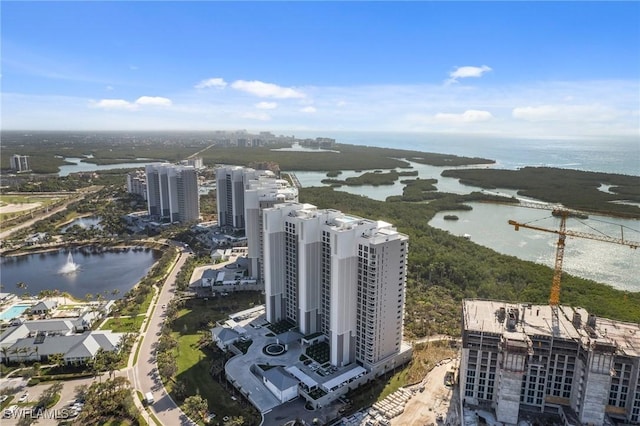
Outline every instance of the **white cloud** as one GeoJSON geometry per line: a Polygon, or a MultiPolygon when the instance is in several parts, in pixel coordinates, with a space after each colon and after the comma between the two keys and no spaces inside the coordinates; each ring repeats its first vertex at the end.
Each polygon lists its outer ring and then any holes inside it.
{"type": "Polygon", "coordinates": [[[217,88],[223,88],[227,86],[227,83],[221,78],[210,78],[201,81],[194,86],[196,89],[217,88]]]}
{"type": "Polygon", "coordinates": [[[598,104],[584,105],[565,105],[560,104],[556,105],[545,105],[535,106],[517,107],[512,110],[512,118],[534,122],[551,121],[608,121],[614,119],[616,114],[609,108],[598,104]]]}
{"type": "Polygon", "coordinates": [[[93,107],[109,110],[131,110],[136,108],[136,105],[122,99],[103,99],[96,102],[94,101],[92,104],[93,107]]]}
{"type": "Polygon", "coordinates": [[[263,101],[256,104],[255,105],[256,108],[260,109],[264,109],[268,110],[269,109],[273,109],[277,108],[278,104],[275,102],[267,102],[263,101]]]}
{"type": "Polygon", "coordinates": [[[275,84],[254,80],[253,81],[237,80],[232,83],[231,87],[237,90],[252,94],[261,97],[285,99],[290,98],[304,98],[305,94],[295,89],[279,86],[275,84]]]}
{"type": "Polygon", "coordinates": [[[141,96],[135,102],[136,105],[153,106],[161,106],[166,107],[172,105],[172,101],[170,99],[163,97],[141,96]]]}
{"type": "Polygon", "coordinates": [[[98,101],[91,101],[90,105],[95,108],[110,110],[135,110],[141,107],[152,106],[156,106],[167,107],[172,105],[172,101],[170,99],[163,97],[141,96],[134,103],[123,99],[102,99],[98,101]]]}
{"type": "Polygon", "coordinates": [[[450,83],[457,83],[458,79],[465,78],[476,77],[476,78],[480,77],[487,72],[492,71],[492,68],[486,65],[479,66],[481,67],[473,66],[466,66],[458,67],[453,71],[449,73],[449,79],[445,82],[450,83]]]}
{"type": "Polygon", "coordinates": [[[318,110],[314,107],[312,106],[308,106],[303,108],[299,111],[306,113],[314,113],[318,110]]]}
{"type": "Polygon", "coordinates": [[[109,85],[108,84],[105,88],[106,91],[110,91],[114,90],[113,86],[109,85]]]}
{"type": "Polygon", "coordinates": [[[484,122],[493,119],[493,116],[490,112],[481,110],[466,110],[465,112],[460,114],[448,113],[438,113],[433,117],[433,121],[437,123],[448,123],[452,124],[465,123],[484,122]]]}
{"type": "Polygon", "coordinates": [[[315,129],[432,132],[460,132],[529,138],[568,138],[637,136],[640,83],[635,80],[556,81],[478,86],[430,84],[412,85],[304,86],[305,98],[287,100],[254,97],[237,90],[215,90],[215,95],[188,87],[181,93],[145,92],[149,94],[159,93],[172,101],[170,108],[167,101],[136,101],[142,92],[123,94],[128,86],[107,81],[98,86],[104,96],[97,98],[40,96],[3,92],[3,128],[17,129],[34,128],[36,122],[40,129],[94,128],[99,129],[143,129],[147,128],[202,129],[240,128],[270,130],[295,129],[315,129]],[[317,109],[316,113],[303,113],[300,109],[311,106],[317,109]],[[111,83],[116,89],[105,94],[102,88],[111,83]],[[69,117],[81,117],[83,121],[73,120],[69,117]],[[265,108],[277,102],[277,108],[265,108]]]}

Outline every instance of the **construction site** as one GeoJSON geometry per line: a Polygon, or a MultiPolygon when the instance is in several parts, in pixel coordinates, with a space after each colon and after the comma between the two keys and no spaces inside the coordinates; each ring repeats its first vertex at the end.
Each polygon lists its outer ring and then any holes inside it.
{"type": "MultiPolygon", "coordinates": [[[[462,349],[459,373],[459,392],[464,412],[474,414],[469,418],[472,424],[479,423],[480,418],[490,424],[514,425],[518,424],[605,425],[640,425],[640,324],[622,322],[598,317],[581,308],[560,305],[562,266],[566,237],[584,238],[637,248],[640,243],[619,238],[568,230],[566,225],[568,217],[585,218],[584,213],[557,207],[552,214],[560,220],[559,229],[550,229],[510,220],[515,229],[526,228],[558,235],[554,272],[548,305],[482,300],[464,300],[462,315],[462,349]]],[[[545,208],[542,204],[535,204],[524,207],[545,208]]]]}
{"type": "Polygon", "coordinates": [[[550,305],[537,305],[478,300],[466,300],[463,304],[463,345],[460,368],[460,394],[466,406],[493,411],[498,422],[510,425],[542,413],[558,416],[558,424],[571,425],[591,424],[596,425],[623,423],[640,425],[640,325],[598,318],[579,308],[558,306],[557,315],[550,305]]]}

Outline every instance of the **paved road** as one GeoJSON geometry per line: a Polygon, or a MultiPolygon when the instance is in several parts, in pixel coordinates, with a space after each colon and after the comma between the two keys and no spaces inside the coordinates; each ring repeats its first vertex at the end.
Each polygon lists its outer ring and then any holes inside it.
{"type": "Polygon", "coordinates": [[[164,387],[157,372],[155,347],[165,315],[165,311],[162,306],[168,304],[175,294],[175,288],[176,276],[190,255],[184,249],[165,282],[156,300],[155,309],[147,319],[149,323],[146,333],[143,335],[137,364],[126,371],[128,377],[133,387],[143,393],[152,392],[155,402],[150,409],[163,424],[171,426],[178,425],[191,425],[192,423],[169,396],[164,387]]]}
{"type": "Polygon", "coordinates": [[[102,189],[102,186],[95,186],[73,193],[63,193],[67,195],[71,195],[69,199],[65,201],[62,205],[50,210],[46,213],[38,215],[32,219],[0,232],[0,240],[2,240],[21,229],[30,227],[36,222],[51,216],[66,209],[69,204],[83,199],[87,196],[92,194],[102,189]]]}

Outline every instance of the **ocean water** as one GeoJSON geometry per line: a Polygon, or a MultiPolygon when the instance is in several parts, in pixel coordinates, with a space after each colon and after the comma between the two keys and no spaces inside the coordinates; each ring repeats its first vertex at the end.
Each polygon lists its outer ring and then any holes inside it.
{"type": "MultiPolygon", "coordinates": [[[[540,166],[640,176],[640,139],[582,140],[550,140],[504,139],[483,137],[402,133],[328,132],[320,134],[310,133],[296,133],[296,137],[333,137],[339,143],[421,151],[491,159],[496,161],[495,168],[516,169],[527,166],[540,166]]],[[[458,236],[467,235],[472,241],[501,253],[554,267],[556,239],[554,234],[521,229],[518,233],[508,222],[509,218],[521,222],[549,220],[545,227],[557,230],[557,219],[550,216],[550,212],[503,205],[474,203],[470,212],[440,212],[428,224],[458,236]],[[461,218],[457,221],[444,220],[444,215],[453,213],[461,218]]],[[[563,271],[629,291],[640,291],[640,251],[621,245],[570,237],[565,253],[563,271]]],[[[627,240],[640,241],[640,220],[594,217],[580,222],[569,220],[568,230],[601,234],[619,238],[622,229],[627,240]]],[[[438,176],[443,168],[413,164],[422,177],[438,178],[438,190],[456,193],[466,193],[480,189],[461,185],[453,179],[438,176]]],[[[401,194],[402,184],[385,187],[346,187],[337,189],[366,196],[383,201],[387,196],[401,194]]],[[[325,174],[318,172],[295,172],[304,187],[318,185],[325,174]]],[[[516,191],[500,189],[501,193],[514,196],[516,191]]]]}
{"type": "Polygon", "coordinates": [[[515,169],[527,166],[542,166],[640,176],[640,137],[572,140],[566,139],[539,139],[505,138],[471,135],[459,135],[411,133],[366,132],[296,132],[296,137],[334,137],[338,143],[412,150],[472,157],[479,157],[495,160],[497,168],[515,169]]]}

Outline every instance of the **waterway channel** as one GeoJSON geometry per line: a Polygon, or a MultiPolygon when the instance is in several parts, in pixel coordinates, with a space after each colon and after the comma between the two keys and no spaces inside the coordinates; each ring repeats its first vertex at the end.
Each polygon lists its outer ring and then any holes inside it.
{"type": "MultiPolygon", "coordinates": [[[[511,219],[521,222],[538,221],[537,225],[551,229],[558,229],[559,219],[553,218],[550,211],[531,209],[507,205],[483,203],[470,203],[474,210],[466,211],[440,212],[428,223],[433,227],[448,231],[453,235],[462,236],[467,234],[472,241],[501,253],[553,267],[557,238],[555,234],[524,229],[515,232],[513,227],[507,223],[511,219]],[[459,221],[445,220],[444,215],[455,215],[459,217],[459,221]]],[[[579,238],[570,238],[566,245],[563,270],[574,275],[610,285],[616,288],[640,292],[640,251],[625,246],[579,238]]],[[[612,218],[592,215],[586,220],[569,219],[568,228],[577,231],[619,237],[623,229],[625,239],[640,241],[640,220],[612,218]]],[[[478,187],[463,185],[456,179],[439,176],[442,171],[452,167],[437,167],[411,162],[412,168],[403,170],[416,170],[421,179],[437,179],[437,191],[458,194],[465,194],[483,190],[478,187]]],[[[382,201],[393,195],[401,195],[404,185],[400,181],[404,179],[416,179],[412,176],[397,180],[393,185],[340,186],[337,190],[382,201]]],[[[327,178],[324,172],[295,171],[295,175],[303,187],[327,186],[320,181],[327,178]]],[[[344,171],[336,178],[341,180],[359,175],[367,171],[344,171]]],[[[501,189],[491,192],[508,197],[517,197],[517,190],[501,189]]]]}
{"type": "MultiPolygon", "coordinates": [[[[462,236],[466,234],[473,242],[490,248],[498,252],[553,267],[558,238],[556,234],[522,228],[516,232],[514,226],[508,224],[509,219],[522,223],[529,223],[547,229],[558,230],[560,219],[551,216],[551,212],[514,206],[485,203],[468,203],[474,208],[469,211],[440,212],[429,222],[430,226],[448,231],[453,235],[462,236]],[[459,220],[444,220],[446,214],[454,214],[459,220]]],[[[581,238],[568,237],[566,241],[564,254],[563,271],[581,277],[608,284],[616,288],[640,292],[640,252],[627,246],[581,238]]],[[[591,215],[586,219],[567,219],[567,230],[620,238],[622,230],[626,239],[640,241],[640,221],[591,215]]]]}

